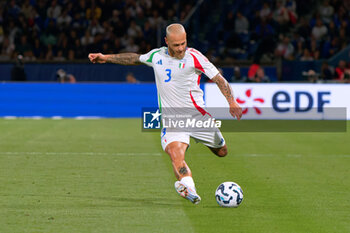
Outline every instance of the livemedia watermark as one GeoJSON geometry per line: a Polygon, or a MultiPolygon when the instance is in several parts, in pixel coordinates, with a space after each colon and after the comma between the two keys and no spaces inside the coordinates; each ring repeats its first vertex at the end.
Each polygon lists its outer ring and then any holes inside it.
{"type": "Polygon", "coordinates": [[[307,111],[301,111],[300,109],[288,108],[289,111],[279,112],[272,108],[261,108],[257,111],[254,107],[245,110],[240,121],[232,117],[228,108],[202,108],[198,109],[194,108],[142,108],[142,132],[154,132],[163,128],[167,128],[167,131],[180,132],[202,132],[215,131],[218,129],[223,132],[346,132],[347,128],[347,113],[346,108],[323,108],[323,112],[318,108],[312,108],[307,111]]]}

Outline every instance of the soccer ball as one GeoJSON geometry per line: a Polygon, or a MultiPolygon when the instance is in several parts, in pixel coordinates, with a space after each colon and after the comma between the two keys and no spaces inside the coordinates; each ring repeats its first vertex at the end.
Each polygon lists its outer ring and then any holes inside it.
{"type": "Polygon", "coordinates": [[[241,203],[243,200],[243,191],[239,185],[233,182],[225,182],[220,184],[216,190],[215,195],[216,200],[219,205],[223,207],[238,207],[241,203]]]}

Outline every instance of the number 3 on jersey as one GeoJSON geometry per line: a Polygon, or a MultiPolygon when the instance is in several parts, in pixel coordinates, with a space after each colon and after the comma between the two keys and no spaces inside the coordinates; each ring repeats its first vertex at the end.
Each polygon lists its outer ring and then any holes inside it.
{"type": "Polygon", "coordinates": [[[166,72],[168,77],[169,78],[165,80],[165,82],[169,82],[171,79],[171,69],[167,69],[165,70],[166,72]]]}

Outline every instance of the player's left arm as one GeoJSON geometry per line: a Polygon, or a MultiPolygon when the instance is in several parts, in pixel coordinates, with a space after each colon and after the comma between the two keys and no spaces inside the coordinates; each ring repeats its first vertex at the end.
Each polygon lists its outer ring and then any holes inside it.
{"type": "Polygon", "coordinates": [[[242,110],[238,103],[235,101],[233,91],[230,85],[223,76],[219,73],[211,79],[214,83],[215,82],[222,93],[225,97],[229,105],[230,109],[230,114],[234,117],[236,117],[239,121],[242,115],[242,110]]]}

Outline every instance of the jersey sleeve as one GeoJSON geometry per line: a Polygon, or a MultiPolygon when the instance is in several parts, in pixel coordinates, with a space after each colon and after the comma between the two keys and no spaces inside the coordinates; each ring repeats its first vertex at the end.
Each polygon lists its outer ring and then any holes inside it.
{"type": "Polygon", "coordinates": [[[160,51],[160,49],[154,49],[145,54],[140,55],[139,59],[141,63],[146,64],[148,66],[153,67],[153,58],[156,53],[160,51]]]}
{"type": "Polygon", "coordinates": [[[194,63],[195,68],[204,74],[210,79],[211,79],[216,76],[219,72],[217,68],[201,53],[198,51],[192,48],[190,49],[189,50],[192,57],[193,57],[194,63]]]}

